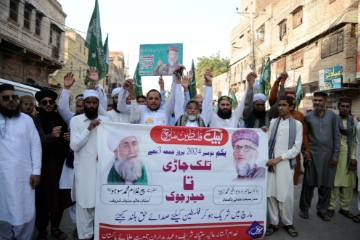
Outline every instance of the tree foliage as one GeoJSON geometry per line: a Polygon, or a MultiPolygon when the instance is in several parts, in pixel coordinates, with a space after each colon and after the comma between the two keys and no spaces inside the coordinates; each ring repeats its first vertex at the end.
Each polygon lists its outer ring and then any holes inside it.
{"type": "Polygon", "coordinates": [[[201,90],[202,92],[202,87],[204,83],[203,79],[203,75],[207,69],[211,70],[214,77],[215,77],[229,71],[230,65],[230,60],[226,58],[222,58],[218,55],[209,57],[202,56],[204,57],[198,57],[198,61],[196,65],[195,76],[196,74],[196,82],[197,88],[201,90]]]}

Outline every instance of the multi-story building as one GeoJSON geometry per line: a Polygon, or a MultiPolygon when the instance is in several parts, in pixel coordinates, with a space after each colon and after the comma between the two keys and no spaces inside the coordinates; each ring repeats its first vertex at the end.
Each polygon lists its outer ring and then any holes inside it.
{"type": "Polygon", "coordinates": [[[360,113],[360,103],[359,88],[360,66],[357,74],[358,37],[359,7],[359,1],[353,0],[276,0],[242,0],[242,6],[240,10],[240,24],[232,30],[231,55],[230,88],[234,88],[238,91],[243,91],[245,84],[245,77],[248,72],[254,71],[260,74],[262,62],[270,57],[272,74],[271,78],[272,83],[281,72],[287,71],[291,77],[286,83],[286,87],[295,87],[300,76],[306,96],[300,106],[304,111],[312,108],[311,99],[313,92],[320,90],[327,91],[330,95],[328,107],[337,111],[338,98],[342,96],[349,96],[353,98],[353,108],[355,115],[360,113]]]}
{"type": "Polygon", "coordinates": [[[85,45],[85,39],[81,35],[70,29],[65,29],[64,54],[64,65],[62,69],[56,71],[52,74],[49,75],[49,83],[53,85],[59,86],[63,86],[64,75],[69,72],[71,72],[74,74],[75,82],[71,89],[71,97],[70,102],[73,103],[74,98],[79,94],[84,92],[85,88],[86,90],[85,80],[87,73],[88,65],[87,67],[88,53],[88,49],[85,45]]]}
{"type": "Polygon", "coordinates": [[[109,70],[107,75],[107,79],[106,79],[109,91],[110,92],[115,88],[120,86],[124,83],[126,75],[125,68],[125,63],[124,56],[122,51],[110,51],[109,54],[109,70]]]}
{"type": "Polygon", "coordinates": [[[6,79],[18,82],[43,86],[49,86],[48,81],[48,75],[61,68],[64,60],[63,54],[64,44],[64,27],[66,15],[58,1],[54,0],[45,0],[41,1],[37,0],[2,0],[0,3],[0,77],[6,79]]]}

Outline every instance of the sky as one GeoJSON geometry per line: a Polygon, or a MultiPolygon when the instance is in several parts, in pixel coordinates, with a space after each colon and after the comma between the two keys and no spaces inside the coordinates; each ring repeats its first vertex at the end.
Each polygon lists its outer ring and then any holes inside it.
{"type": "MultiPolygon", "coordinates": [[[[98,0],[99,4],[103,42],[109,33],[109,51],[123,51],[126,63],[129,67],[129,75],[133,76],[134,71],[139,58],[139,50],[140,44],[175,43],[183,43],[184,52],[183,59],[183,64],[190,69],[192,59],[196,62],[198,57],[209,57],[218,54],[222,57],[230,58],[230,42],[231,30],[239,23],[240,15],[236,13],[236,7],[240,7],[241,0],[127,0],[98,0]]],[[[94,8],[95,0],[58,0],[67,16],[65,23],[66,26],[72,28],[85,38],[90,18],[94,8]]]]}

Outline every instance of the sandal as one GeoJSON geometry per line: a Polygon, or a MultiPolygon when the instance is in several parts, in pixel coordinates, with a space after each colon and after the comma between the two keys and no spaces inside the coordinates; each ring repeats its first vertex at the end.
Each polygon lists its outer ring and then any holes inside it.
{"type": "Polygon", "coordinates": [[[279,230],[279,227],[272,224],[270,224],[269,227],[267,227],[265,234],[265,236],[270,236],[274,233],[279,230]]]}
{"type": "Polygon", "coordinates": [[[67,239],[67,234],[62,231],[58,228],[52,228],[51,231],[51,235],[57,239],[59,240],[63,240],[67,239]]]}
{"type": "Polygon", "coordinates": [[[288,234],[292,237],[298,237],[299,234],[298,233],[295,229],[293,225],[285,225],[284,227],[288,234]]]}
{"type": "Polygon", "coordinates": [[[309,215],[308,217],[308,210],[304,209],[302,209],[299,214],[300,217],[306,219],[308,219],[309,215]]]}
{"type": "Polygon", "coordinates": [[[341,214],[346,217],[350,219],[353,219],[354,217],[354,215],[350,212],[347,210],[340,209],[339,212],[341,214]]]}
{"type": "Polygon", "coordinates": [[[45,230],[41,231],[40,230],[36,239],[37,240],[46,240],[47,238],[48,232],[45,230]]]}
{"type": "Polygon", "coordinates": [[[355,216],[354,215],[353,222],[358,223],[360,223],[360,214],[359,214],[355,216]]]}
{"type": "Polygon", "coordinates": [[[328,209],[326,213],[327,213],[327,214],[330,218],[334,216],[335,212],[335,210],[333,209],[328,209]]]}
{"type": "Polygon", "coordinates": [[[328,221],[326,222],[330,221],[330,217],[326,214],[328,213],[325,213],[317,212],[317,215],[324,221],[328,221]]]}

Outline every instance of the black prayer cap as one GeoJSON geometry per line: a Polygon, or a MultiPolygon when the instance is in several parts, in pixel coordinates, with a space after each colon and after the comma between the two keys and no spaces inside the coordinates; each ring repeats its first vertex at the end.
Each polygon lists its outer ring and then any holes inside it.
{"type": "Polygon", "coordinates": [[[0,93],[4,91],[10,90],[15,91],[15,89],[13,85],[9,84],[3,84],[1,85],[0,86],[0,93]]]}
{"type": "Polygon", "coordinates": [[[340,103],[341,102],[349,103],[352,104],[352,99],[348,97],[340,97],[338,102],[340,103]]]}
{"type": "Polygon", "coordinates": [[[84,95],[82,94],[78,94],[75,98],[76,101],[80,99],[83,99],[84,97],[84,95]]]}
{"type": "Polygon", "coordinates": [[[58,95],[53,91],[49,89],[45,89],[43,90],[42,90],[38,92],[36,92],[35,97],[38,102],[39,102],[46,97],[48,97],[54,100],[54,101],[56,100],[58,95]]]}
{"type": "Polygon", "coordinates": [[[319,92],[314,92],[313,96],[316,97],[326,97],[324,98],[328,97],[328,94],[326,92],[318,91],[319,92]]]}

